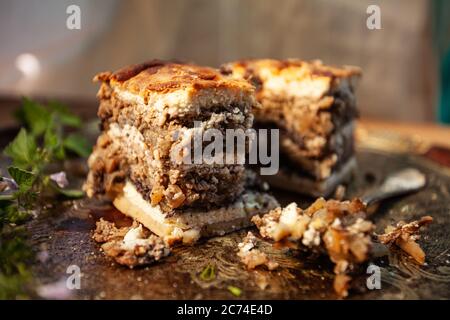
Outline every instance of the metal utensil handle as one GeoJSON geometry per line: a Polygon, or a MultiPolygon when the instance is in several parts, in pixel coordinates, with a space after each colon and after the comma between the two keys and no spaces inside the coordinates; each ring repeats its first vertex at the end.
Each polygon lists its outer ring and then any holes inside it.
{"type": "Polygon", "coordinates": [[[377,202],[393,197],[407,194],[418,191],[426,185],[426,177],[423,173],[418,170],[414,168],[407,168],[389,175],[386,179],[381,186],[366,195],[362,196],[361,200],[367,205],[370,205],[377,202]]]}

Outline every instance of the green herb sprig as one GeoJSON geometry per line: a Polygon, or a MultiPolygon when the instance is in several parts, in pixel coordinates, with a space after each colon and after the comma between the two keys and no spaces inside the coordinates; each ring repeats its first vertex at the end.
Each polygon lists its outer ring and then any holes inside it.
{"type": "Polygon", "coordinates": [[[86,157],[91,153],[90,146],[86,139],[75,131],[81,128],[81,119],[70,112],[67,107],[57,102],[53,102],[43,105],[24,97],[22,107],[16,115],[23,125],[18,134],[2,152],[11,159],[12,165],[6,169],[13,180],[0,177],[0,186],[10,191],[0,193],[0,299],[7,299],[20,297],[25,291],[26,282],[30,279],[30,274],[26,267],[28,261],[31,257],[31,251],[26,244],[26,234],[21,224],[38,211],[44,200],[44,194],[54,194],[69,198],[83,197],[83,191],[63,188],[51,179],[49,169],[51,164],[63,161],[71,155],[86,157]]]}
{"type": "Polygon", "coordinates": [[[216,277],[216,267],[213,265],[207,265],[202,271],[199,276],[202,281],[211,281],[215,279],[216,277]]]}
{"type": "Polygon", "coordinates": [[[242,290],[239,288],[231,285],[230,284],[227,288],[230,293],[234,296],[236,297],[240,297],[242,293],[242,290]]]}

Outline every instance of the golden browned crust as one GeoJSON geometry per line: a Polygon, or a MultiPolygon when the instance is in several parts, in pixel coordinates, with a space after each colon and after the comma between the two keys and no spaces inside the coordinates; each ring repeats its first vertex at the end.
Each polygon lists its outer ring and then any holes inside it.
{"type": "Polygon", "coordinates": [[[298,81],[305,80],[309,78],[320,77],[333,79],[342,78],[359,77],[362,73],[359,67],[346,65],[339,67],[324,65],[321,60],[305,61],[298,59],[274,60],[276,59],[251,59],[247,60],[242,60],[224,64],[221,68],[222,73],[228,75],[232,74],[250,80],[258,81],[263,81],[269,77],[278,76],[282,76],[289,80],[294,80],[298,81]]]}
{"type": "Polygon", "coordinates": [[[167,93],[179,90],[190,89],[194,90],[211,89],[232,89],[250,91],[254,89],[245,81],[225,77],[217,70],[212,68],[194,65],[194,64],[157,60],[151,60],[146,62],[125,67],[114,72],[103,72],[98,74],[94,77],[94,81],[99,81],[110,84],[113,87],[119,87],[123,90],[146,97],[150,93],[167,93]]]}

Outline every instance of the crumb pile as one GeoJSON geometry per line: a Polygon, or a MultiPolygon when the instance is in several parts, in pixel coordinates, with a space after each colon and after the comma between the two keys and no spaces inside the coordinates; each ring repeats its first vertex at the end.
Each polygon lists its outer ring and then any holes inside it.
{"type": "Polygon", "coordinates": [[[296,204],[292,203],[284,208],[278,207],[262,217],[256,216],[252,218],[262,237],[276,242],[286,240],[300,244],[302,248],[327,255],[334,264],[334,272],[336,276],[334,282],[334,289],[339,296],[344,297],[348,295],[349,284],[351,279],[350,274],[360,265],[368,261],[371,255],[371,251],[374,238],[385,244],[396,245],[412,256],[418,262],[423,264],[425,260],[425,254],[416,242],[420,228],[432,221],[432,217],[426,216],[417,221],[409,223],[400,222],[396,227],[387,227],[386,234],[375,236],[373,232],[375,227],[373,223],[366,218],[366,207],[358,198],[348,201],[326,200],[320,197],[307,209],[298,208],[296,204]]]}

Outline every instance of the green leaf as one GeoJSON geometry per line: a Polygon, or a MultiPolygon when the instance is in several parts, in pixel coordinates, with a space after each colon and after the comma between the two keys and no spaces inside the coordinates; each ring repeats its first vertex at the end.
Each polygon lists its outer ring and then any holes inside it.
{"type": "MultiPolygon", "coordinates": [[[[9,202],[13,200],[14,200],[14,195],[12,194],[1,194],[0,197],[0,203],[5,202],[9,202]]],[[[1,208],[1,204],[0,206],[1,208]]]]}
{"type": "Polygon", "coordinates": [[[81,189],[76,189],[60,188],[55,181],[50,180],[48,175],[43,180],[48,181],[48,185],[54,190],[61,195],[67,198],[74,199],[76,199],[84,197],[85,195],[84,191],[80,190],[81,189]]]}
{"type": "Polygon", "coordinates": [[[75,134],[71,134],[64,140],[63,144],[65,148],[66,149],[73,152],[82,157],[87,157],[90,155],[91,151],[91,146],[89,142],[82,136],[78,134],[74,133],[75,134]]]}
{"type": "Polygon", "coordinates": [[[30,282],[30,276],[25,276],[21,274],[17,274],[5,276],[4,274],[0,273],[0,300],[6,300],[29,299],[29,296],[26,294],[25,289],[26,285],[30,282]]]}
{"type": "Polygon", "coordinates": [[[81,127],[82,123],[81,119],[70,111],[68,107],[60,103],[55,101],[52,101],[48,103],[49,110],[57,114],[59,119],[62,124],[72,127],[77,128],[81,127]]]}
{"type": "Polygon", "coordinates": [[[19,133],[16,137],[4,150],[4,154],[12,158],[14,165],[26,169],[32,167],[34,163],[37,158],[37,149],[36,142],[34,137],[28,133],[26,129],[22,128],[19,133]]]}
{"type": "Polygon", "coordinates": [[[7,275],[11,275],[15,273],[21,273],[24,271],[22,265],[25,262],[32,257],[32,253],[26,242],[24,238],[26,234],[24,230],[20,228],[15,228],[9,231],[5,231],[3,228],[1,235],[2,245],[0,248],[0,262],[1,270],[7,275]]]}
{"type": "Polygon", "coordinates": [[[46,149],[50,155],[51,159],[53,157],[59,160],[63,160],[65,157],[65,153],[64,148],[61,137],[57,134],[53,126],[49,126],[45,132],[44,137],[44,149],[46,149]]]}
{"type": "Polygon", "coordinates": [[[242,290],[240,288],[233,286],[229,285],[231,286],[228,286],[227,288],[230,292],[232,294],[237,297],[238,297],[242,294],[242,290]]]}
{"type": "Polygon", "coordinates": [[[56,186],[55,190],[56,190],[62,195],[68,198],[75,199],[81,198],[85,196],[85,194],[82,190],[76,189],[66,189],[60,188],[56,186]]]}
{"type": "Polygon", "coordinates": [[[60,138],[53,129],[54,128],[48,127],[45,132],[44,137],[44,148],[49,149],[54,149],[58,147],[61,143],[60,138]]]}
{"type": "Polygon", "coordinates": [[[29,219],[30,215],[28,211],[21,209],[16,205],[11,205],[6,208],[6,214],[7,212],[6,219],[8,223],[10,223],[19,224],[24,222],[29,219]]]}
{"type": "Polygon", "coordinates": [[[24,112],[23,108],[17,108],[13,113],[13,117],[21,124],[26,125],[26,121],[24,112]]]}
{"type": "Polygon", "coordinates": [[[30,129],[33,135],[38,136],[44,133],[45,131],[52,123],[51,113],[47,110],[41,105],[27,98],[23,98],[23,105],[24,117],[27,125],[30,129]]]}
{"type": "Polygon", "coordinates": [[[10,226],[0,229],[0,300],[7,299],[12,299],[25,298],[32,280],[31,273],[28,269],[28,266],[33,256],[33,252],[26,242],[25,240],[26,236],[24,229],[20,227],[16,227],[12,228],[10,226]]]}
{"type": "Polygon", "coordinates": [[[215,266],[211,265],[208,265],[200,274],[199,276],[201,280],[206,281],[212,281],[214,278],[215,280],[215,266]]]}
{"type": "Polygon", "coordinates": [[[36,175],[32,172],[21,169],[20,168],[12,166],[8,168],[8,172],[18,185],[20,189],[21,192],[25,192],[31,189],[35,180],[36,180],[36,175]]]}

